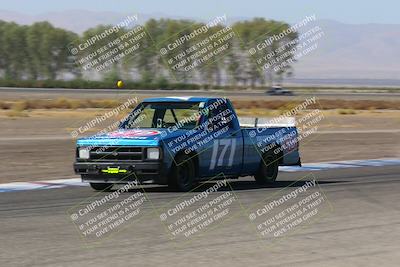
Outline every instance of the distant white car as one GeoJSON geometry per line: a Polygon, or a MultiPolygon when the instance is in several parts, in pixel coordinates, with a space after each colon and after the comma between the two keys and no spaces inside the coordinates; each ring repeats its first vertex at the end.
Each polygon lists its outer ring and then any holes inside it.
{"type": "Polygon", "coordinates": [[[293,95],[293,92],[289,90],[285,89],[283,89],[283,88],[279,86],[275,86],[265,92],[267,93],[265,94],[270,95],[293,95]]]}

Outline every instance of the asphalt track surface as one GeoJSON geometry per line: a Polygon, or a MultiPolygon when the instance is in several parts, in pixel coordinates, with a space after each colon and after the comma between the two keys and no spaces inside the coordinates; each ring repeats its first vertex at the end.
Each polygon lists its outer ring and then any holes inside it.
{"type": "Polygon", "coordinates": [[[196,96],[213,96],[236,97],[246,97],[251,98],[253,97],[269,99],[274,98],[279,99],[286,98],[284,99],[296,98],[300,96],[316,96],[327,99],[352,99],[356,100],[367,99],[378,100],[376,99],[389,100],[400,97],[400,93],[375,93],[371,92],[359,93],[334,91],[323,92],[323,91],[308,93],[302,92],[292,96],[271,96],[267,95],[262,91],[249,91],[245,90],[239,91],[228,91],[212,90],[208,91],[198,90],[153,90],[109,89],[78,89],[56,88],[24,88],[0,87],[0,93],[4,98],[27,97],[32,97],[47,98],[60,97],[97,98],[108,98],[110,97],[130,95],[134,94],[140,96],[149,96],[153,95],[157,97],[176,95],[185,96],[185,95],[196,96]]]}
{"type": "MultiPolygon", "coordinates": [[[[201,185],[199,191],[186,194],[168,191],[165,187],[155,186],[145,186],[145,195],[150,200],[141,206],[144,215],[137,221],[125,225],[123,229],[93,245],[87,246],[86,240],[80,236],[78,231],[69,217],[68,211],[80,202],[91,203],[87,200],[95,194],[89,187],[71,187],[56,189],[0,193],[0,266],[179,266],[397,266],[400,261],[400,207],[399,202],[400,180],[400,166],[386,166],[327,170],[308,173],[281,173],[275,186],[257,186],[250,177],[230,181],[230,187],[223,188],[215,194],[220,195],[232,191],[241,204],[231,206],[230,212],[232,216],[208,231],[201,232],[188,239],[171,240],[171,235],[160,220],[159,211],[163,211],[167,203],[173,203],[179,198],[193,196],[210,184],[201,185]],[[311,181],[312,176],[318,181],[318,187],[309,188],[309,193],[316,191],[323,192],[327,205],[321,208],[321,215],[299,226],[283,238],[273,238],[266,241],[258,236],[246,212],[253,210],[256,203],[266,204],[271,197],[293,191],[311,181]]],[[[125,198],[141,191],[134,189],[123,194],[125,198]]],[[[110,193],[102,192],[95,197],[100,198],[110,193]]],[[[47,177],[52,180],[58,177],[47,177]]]]}

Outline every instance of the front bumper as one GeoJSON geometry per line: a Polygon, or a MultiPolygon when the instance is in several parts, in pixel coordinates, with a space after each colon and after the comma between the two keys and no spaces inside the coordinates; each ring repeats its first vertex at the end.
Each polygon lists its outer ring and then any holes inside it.
{"type": "Polygon", "coordinates": [[[129,181],[139,180],[140,181],[153,181],[154,183],[165,184],[165,176],[162,171],[162,164],[160,161],[138,162],[120,162],[116,161],[104,162],[78,161],[74,163],[74,170],[76,174],[82,175],[82,180],[85,182],[102,182],[125,183],[129,181]]]}

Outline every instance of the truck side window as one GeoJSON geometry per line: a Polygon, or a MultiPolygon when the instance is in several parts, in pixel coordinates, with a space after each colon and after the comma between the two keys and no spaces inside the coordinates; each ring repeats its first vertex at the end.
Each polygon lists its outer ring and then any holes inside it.
{"type": "MultiPolygon", "coordinates": [[[[152,123],[155,112],[155,110],[153,109],[146,109],[146,107],[143,111],[143,117],[142,115],[143,120],[140,126],[143,127],[152,127],[152,123]]],[[[139,123],[140,125],[140,120],[139,123]]]]}
{"type": "Polygon", "coordinates": [[[163,120],[165,123],[172,124],[176,123],[176,120],[170,109],[167,109],[165,112],[163,120]]]}
{"type": "Polygon", "coordinates": [[[215,121],[218,123],[221,122],[224,127],[227,123],[229,126],[229,128],[234,128],[233,121],[228,119],[231,114],[226,111],[231,109],[229,107],[226,103],[222,103],[224,104],[219,104],[216,109],[214,109],[210,110],[208,119],[215,118],[219,118],[215,121]]]}

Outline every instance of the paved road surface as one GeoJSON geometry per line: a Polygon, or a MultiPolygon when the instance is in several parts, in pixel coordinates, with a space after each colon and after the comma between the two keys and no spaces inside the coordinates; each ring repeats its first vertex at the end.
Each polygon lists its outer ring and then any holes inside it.
{"type": "MultiPolygon", "coordinates": [[[[87,199],[95,194],[89,187],[72,187],[56,189],[0,193],[0,266],[183,266],[396,266],[400,261],[400,207],[399,202],[400,180],[400,166],[386,166],[318,171],[294,184],[308,173],[281,173],[277,184],[273,187],[269,186],[261,187],[255,185],[250,177],[230,183],[231,187],[222,188],[215,196],[231,193],[240,201],[240,205],[232,205],[230,211],[231,217],[209,230],[193,236],[188,243],[186,239],[171,240],[171,236],[160,220],[158,215],[171,203],[177,203],[183,199],[189,199],[199,192],[184,194],[167,191],[164,187],[150,186],[145,188],[146,201],[141,208],[144,215],[134,223],[130,223],[120,231],[94,245],[85,246],[85,239],[81,237],[66,212],[80,202],[92,203],[87,199]],[[318,182],[320,187],[309,187],[308,193],[322,192],[329,204],[321,208],[321,216],[297,227],[282,239],[273,238],[266,240],[260,238],[248,217],[248,213],[261,205],[269,203],[269,199],[292,192],[310,182],[314,176],[318,182]]],[[[121,194],[126,198],[140,191],[135,189],[130,192],[121,194]]],[[[99,199],[111,193],[100,193],[95,199],[99,199]]],[[[112,200],[109,204],[118,203],[112,200]]],[[[212,183],[204,186],[216,185],[212,183]]]]}

